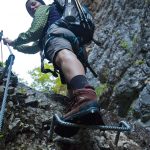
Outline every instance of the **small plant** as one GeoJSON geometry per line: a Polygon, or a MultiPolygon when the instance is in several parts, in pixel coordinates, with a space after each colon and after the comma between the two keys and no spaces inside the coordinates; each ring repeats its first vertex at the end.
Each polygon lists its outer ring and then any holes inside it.
{"type": "Polygon", "coordinates": [[[0,133],[0,139],[4,138],[4,135],[0,133]]]}
{"type": "Polygon", "coordinates": [[[118,37],[120,33],[116,31],[115,33],[114,31],[114,35],[116,35],[118,37]]]}
{"type": "Polygon", "coordinates": [[[54,84],[51,88],[51,89],[54,93],[63,94],[61,95],[66,95],[67,93],[67,86],[61,83],[61,80],[59,76],[56,80],[55,78],[55,83],[54,84]]]}
{"type": "Polygon", "coordinates": [[[138,38],[137,35],[134,35],[133,40],[133,44],[136,44],[138,42],[138,38]]]}
{"type": "Polygon", "coordinates": [[[5,65],[6,64],[0,61],[0,67],[4,67],[5,65]]]}
{"type": "Polygon", "coordinates": [[[105,84],[100,84],[100,86],[96,87],[95,91],[96,91],[97,96],[101,96],[108,88],[108,86],[105,82],[105,84]]]}
{"type": "Polygon", "coordinates": [[[125,49],[126,51],[129,55],[131,58],[133,55],[133,53],[129,46],[128,42],[124,40],[123,40],[119,42],[121,43],[120,44],[121,48],[125,49]]]}
{"type": "Polygon", "coordinates": [[[128,42],[123,40],[121,41],[120,42],[120,46],[124,49],[128,50],[129,49],[128,42]]]}
{"type": "Polygon", "coordinates": [[[26,89],[22,88],[19,88],[18,92],[21,94],[26,94],[27,93],[26,89]]]}
{"type": "MultiPolygon", "coordinates": [[[[52,74],[45,74],[41,72],[41,68],[39,67],[36,68],[31,71],[29,71],[29,73],[31,76],[33,80],[33,81],[30,86],[35,89],[39,91],[47,92],[52,90],[55,93],[59,94],[66,95],[66,86],[62,84],[61,85],[61,81],[60,77],[55,78],[55,77],[52,76],[52,74]]],[[[45,69],[49,69],[54,70],[54,68],[52,64],[49,64],[45,63],[45,69]]]]}
{"type": "Polygon", "coordinates": [[[135,63],[135,65],[140,65],[144,64],[144,61],[142,60],[136,60],[135,63]]]}
{"type": "Polygon", "coordinates": [[[148,4],[150,3],[150,0],[145,0],[145,3],[148,4]]]}

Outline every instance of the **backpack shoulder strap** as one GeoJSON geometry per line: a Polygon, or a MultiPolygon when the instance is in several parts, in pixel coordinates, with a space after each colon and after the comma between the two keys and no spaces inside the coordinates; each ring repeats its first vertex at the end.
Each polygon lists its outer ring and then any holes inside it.
{"type": "Polygon", "coordinates": [[[56,6],[58,9],[59,10],[61,10],[59,11],[63,13],[65,6],[65,0],[54,0],[54,2],[53,2],[56,6]]]}

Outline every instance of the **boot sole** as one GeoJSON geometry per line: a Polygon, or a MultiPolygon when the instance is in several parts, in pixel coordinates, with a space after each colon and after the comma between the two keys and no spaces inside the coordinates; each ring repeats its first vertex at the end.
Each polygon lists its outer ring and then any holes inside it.
{"type": "MultiPolygon", "coordinates": [[[[88,110],[78,113],[68,118],[63,119],[63,121],[68,122],[79,124],[90,125],[104,125],[104,124],[99,111],[97,108],[89,108],[88,110]]],[[[80,128],[76,127],[68,127],[67,125],[67,127],[60,124],[57,124],[55,127],[54,132],[63,137],[68,137],[68,138],[73,136],[77,134],[80,128]]]]}
{"type": "Polygon", "coordinates": [[[92,102],[88,102],[87,104],[80,107],[79,111],[63,119],[66,121],[73,123],[88,125],[104,125],[104,123],[100,113],[100,107],[96,101],[92,102]]]}
{"type": "Polygon", "coordinates": [[[89,125],[104,125],[104,123],[100,113],[99,109],[94,107],[90,107],[89,109],[81,111],[75,114],[71,115],[71,116],[64,119],[64,121],[78,124],[89,125]]]}

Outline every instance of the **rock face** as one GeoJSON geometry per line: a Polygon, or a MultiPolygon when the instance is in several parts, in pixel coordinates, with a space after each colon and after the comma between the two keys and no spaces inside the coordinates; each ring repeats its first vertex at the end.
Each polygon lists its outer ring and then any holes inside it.
{"type": "MultiPolygon", "coordinates": [[[[17,76],[12,76],[8,92],[7,102],[6,109],[4,117],[3,124],[0,136],[0,149],[5,150],[79,150],[90,150],[109,149],[107,150],[115,149],[122,150],[126,149],[131,150],[135,149],[140,150],[144,148],[148,148],[150,141],[149,136],[150,132],[144,128],[138,125],[136,126],[131,120],[130,123],[134,127],[132,133],[121,133],[119,141],[117,147],[115,144],[115,139],[116,133],[112,131],[103,132],[99,130],[87,130],[89,129],[80,130],[78,134],[71,138],[64,138],[57,136],[59,135],[54,134],[53,141],[50,141],[49,134],[51,121],[52,121],[53,114],[59,112],[59,114],[63,114],[67,105],[68,105],[69,101],[67,97],[56,94],[48,93],[41,93],[30,88],[22,84],[17,82],[17,76]]],[[[109,125],[119,123],[120,119],[117,115],[109,112],[110,111],[103,110],[103,116],[105,123],[109,125]]],[[[5,82],[0,85],[1,93],[0,91],[1,99],[2,104],[3,95],[5,87],[5,82]]]]}
{"type": "MultiPolygon", "coordinates": [[[[17,82],[17,76],[12,75],[10,86],[8,91],[7,106],[4,119],[2,131],[0,135],[0,150],[80,150],[98,150],[102,149],[113,150],[148,150],[150,147],[150,90],[150,32],[149,28],[150,24],[150,0],[121,0],[81,0],[86,3],[92,11],[95,17],[96,29],[94,36],[101,44],[101,47],[91,42],[89,56],[89,61],[91,65],[98,74],[98,79],[94,79],[93,75],[88,70],[87,75],[91,84],[95,86],[99,94],[99,101],[103,109],[103,117],[106,124],[115,124],[123,119],[128,121],[132,127],[131,133],[121,133],[117,147],[114,143],[116,132],[110,131],[102,132],[98,130],[82,130],[75,136],[69,139],[62,138],[54,135],[54,142],[49,142],[49,132],[52,115],[58,111],[62,114],[65,110],[64,106],[68,105],[68,98],[57,94],[47,93],[41,93],[30,88],[22,84],[17,82]]],[[[5,80],[0,86],[0,105],[2,102],[5,86],[5,80]]],[[[3,69],[0,67],[0,74],[2,74],[3,69]]]]}
{"type": "MultiPolygon", "coordinates": [[[[13,76],[16,78],[12,78],[10,83],[10,87],[8,90],[7,105],[5,113],[3,122],[3,126],[0,137],[0,149],[12,150],[15,149],[19,150],[23,149],[34,150],[40,149],[43,150],[48,148],[51,149],[51,143],[47,147],[48,138],[49,140],[49,135],[48,131],[50,127],[51,119],[51,118],[56,111],[62,112],[64,103],[66,105],[67,98],[57,94],[47,93],[41,93],[30,88],[20,83],[15,82],[15,86],[12,86],[12,80],[14,83],[14,81],[17,77],[13,76]]],[[[1,101],[0,101],[2,104],[3,95],[5,87],[5,82],[2,83],[0,87],[1,91],[1,101]]]]}
{"type": "MultiPolygon", "coordinates": [[[[89,56],[89,61],[94,69],[98,74],[98,78],[96,86],[107,85],[106,91],[105,89],[100,96],[100,100],[104,108],[110,109],[111,110],[118,109],[117,111],[118,115],[124,117],[129,113],[144,123],[145,126],[150,127],[150,106],[149,108],[150,98],[149,90],[150,82],[149,83],[150,78],[150,32],[149,28],[150,24],[150,1],[132,0],[134,1],[125,0],[121,1],[115,0],[102,0],[98,1],[94,0],[95,1],[87,1],[88,5],[93,9],[95,15],[96,25],[95,38],[101,42],[101,47],[94,44],[92,45],[92,49],[89,56]]],[[[92,75],[88,74],[88,76],[91,82],[95,82],[92,75]]]]}

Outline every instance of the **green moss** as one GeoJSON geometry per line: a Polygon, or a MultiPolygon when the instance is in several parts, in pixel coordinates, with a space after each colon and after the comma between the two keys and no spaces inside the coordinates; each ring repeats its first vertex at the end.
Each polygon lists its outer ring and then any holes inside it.
{"type": "Polygon", "coordinates": [[[128,42],[123,40],[121,41],[120,42],[120,46],[124,49],[128,50],[129,49],[128,42]]]}
{"type": "Polygon", "coordinates": [[[61,80],[59,76],[56,80],[55,78],[55,83],[51,88],[51,90],[55,93],[65,95],[67,94],[67,86],[61,83],[61,80]]]}
{"type": "Polygon", "coordinates": [[[133,44],[137,44],[138,40],[138,39],[137,35],[134,35],[133,40],[133,44]]]}
{"type": "Polygon", "coordinates": [[[136,60],[135,63],[135,65],[140,65],[144,64],[144,61],[142,60],[136,60]]]}
{"type": "Polygon", "coordinates": [[[115,33],[114,31],[114,35],[116,35],[118,37],[120,33],[116,31],[115,33]]]}
{"type": "Polygon", "coordinates": [[[101,96],[108,88],[108,86],[105,82],[105,84],[100,84],[100,86],[96,87],[95,91],[96,91],[97,96],[101,96]]]}
{"type": "Polygon", "coordinates": [[[1,141],[4,137],[4,136],[1,132],[0,134],[0,139],[1,141]]]}
{"type": "Polygon", "coordinates": [[[26,94],[27,93],[26,89],[22,88],[18,89],[18,92],[22,94],[26,94]]]}
{"type": "Polygon", "coordinates": [[[150,3],[150,0],[145,0],[145,3],[148,4],[150,3]]]}
{"type": "Polygon", "coordinates": [[[4,63],[0,61],[0,67],[4,67],[6,65],[4,63]]]}
{"type": "MultiPolygon", "coordinates": [[[[127,41],[123,40],[119,42],[121,43],[119,44],[121,47],[122,48],[126,50],[126,51],[129,55],[131,58],[133,55],[133,53],[129,46],[127,41]]],[[[135,38],[134,40],[136,41],[138,39],[135,38]]]]}

